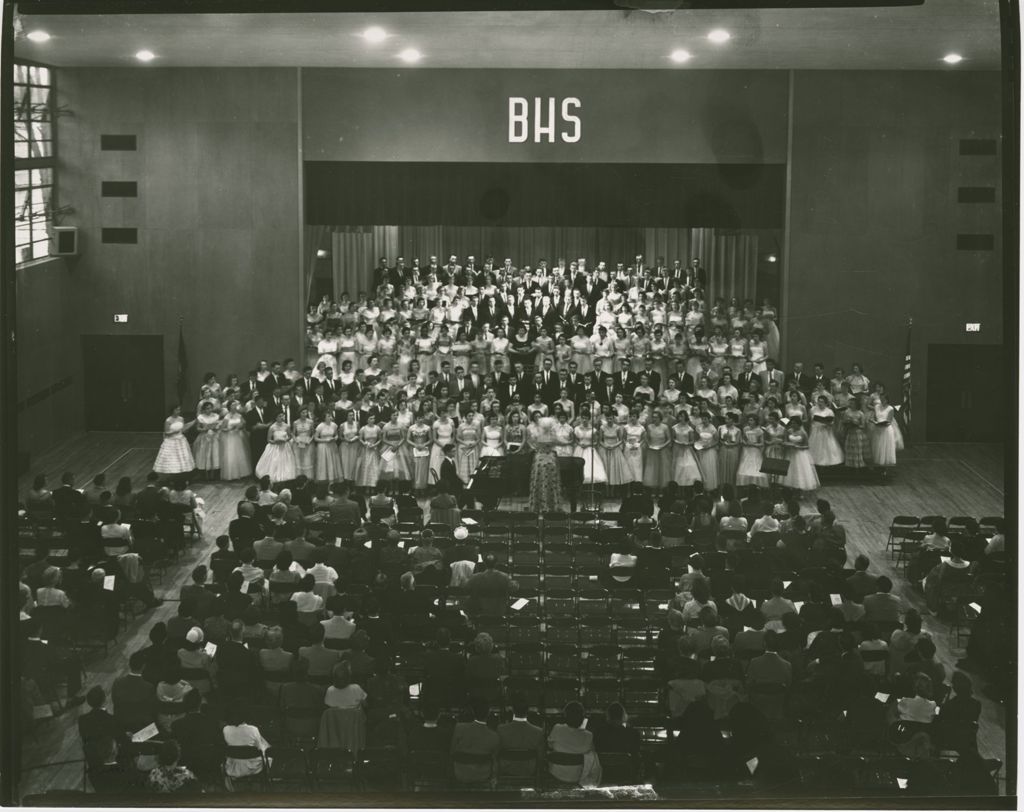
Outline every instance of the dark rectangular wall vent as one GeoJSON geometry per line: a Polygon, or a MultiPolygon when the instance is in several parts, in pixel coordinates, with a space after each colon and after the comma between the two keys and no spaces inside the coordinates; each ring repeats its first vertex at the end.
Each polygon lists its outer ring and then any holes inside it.
{"type": "Polygon", "coordinates": [[[103,228],[101,232],[101,242],[107,244],[135,244],[138,242],[137,235],[137,229],[133,228],[103,228]]]}
{"type": "Polygon", "coordinates": [[[134,181],[101,181],[101,195],[104,197],[138,197],[138,184],[134,181]]]}
{"type": "Polygon", "coordinates": [[[973,156],[983,156],[996,155],[997,151],[997,143],[995,139],[960,139],[960,155],[973,156]]]}
{"type": "Polygon", "coordinates": [[[957,250],[976,251],[990,251],[994,249],[994,235],[990,234],[957,234],[956,244],[957,250]]]}
{"type": "Polygon", "coordinates": [[[133,151],[137,150],[137,135],[101,134],[101,150],[106,151],[133,151]]]}

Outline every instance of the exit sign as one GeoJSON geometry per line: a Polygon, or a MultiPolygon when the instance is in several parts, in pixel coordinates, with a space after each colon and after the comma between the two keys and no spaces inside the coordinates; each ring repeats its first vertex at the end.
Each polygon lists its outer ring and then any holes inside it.
{"type": "Polygon", "coordinates": [[[114,323],[128,323],[128,314],[114,314],[113,319],[114,323]]]}
{"type": "Polygon", "coordinates": [[[966,332],[980,332],[981,328],[981,323],[966,323],[965,328],[966,332]]]}

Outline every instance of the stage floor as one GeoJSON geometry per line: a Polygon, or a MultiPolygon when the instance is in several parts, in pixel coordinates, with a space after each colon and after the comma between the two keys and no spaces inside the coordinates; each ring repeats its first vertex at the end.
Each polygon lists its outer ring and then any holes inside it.
{"type": "MultiPolygon", "coordinates": [[[[889,575],[905,600],[925,614],[924,625],[936,642],[938,657],[950,675],[965,650],[957,647],[949,625],[926,613],[922,595],[909,588],[884,550],[890,521],[895,515],[1004,515],[1004,449],[1002,445],[958,444],[926,444],[912,447],[900,454],[897,467],[886,483],[828,482],[814,495],[803,500],[805,508],[814,511],[814,498],[828,498],[839,521],[847,528],[850,559],[863,552],[872,560],[872,571],[889,575]]],[[[102,470],[112,487],[121,476],[130,476],[138,488],[145,482],[160,443],[160,433],[84,433],[38,456],[32,471],[19,479],[19,494],[26,494],[36,473],[45,474],[51,487],[57,486],[64,471],[76,472],[76,485],[82,487],[102,470]]],[[[75,710],[38,724],[35,731],[22,737],[21,795],[56,789],[81,789],[83,776],[75,710]]],[[[158,597],[175,598],[196,564],[207,562],[217,536],[225,532],[244,490],[244,484],[197,483],[192,488],[207,502],[204,535],[154,589],[158,597]]],[[[174,600],[134,620],[105,657],[86,662],[85,690],[97,683],[109,691],[114,678],[127,671],[127,656],[147,643],[146,636],[152,623],[173,617],[179,605],[174,600]]],[[[978,741],[981,755],[1006,761],[1006,704],[984,678],[971,672],[975,695],[983,703],[978,741]]],[[[502,509],[526,508],[526,498],[502,500],[502,509]]],[[[605,500],[606,510],[616,510],[620,500],[605,500]]],[[[1005,765],[1000,777],[1000,791],[1005,793],[1005,765]]]]}

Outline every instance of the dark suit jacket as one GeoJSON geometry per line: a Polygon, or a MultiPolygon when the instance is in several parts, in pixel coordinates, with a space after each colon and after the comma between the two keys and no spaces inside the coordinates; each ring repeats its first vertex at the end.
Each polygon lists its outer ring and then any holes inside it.
{"type": "MultiPolygon", "coordinates": [[[[451,742],[451,752],[481,755],[496,755],[500,747],[499,735],[483,723],[473,721],[455,724],[451,742]]],[[[456,780],[462,782],[476,782],[486,780],[491,773],[489,765],[453,765],[453,770],[456,780]]]]}
{"type": "Polygon", "coordinates": [[[639,731],[622,725],[615,725],[606,723],[598,726],[594,733],[594,748],[599,753],[628,753],[635,757],[639,756],[641,740],[639,731]]]}
{"type": "MultiPolygon", "coordinates": [[[[543,728],[538,727],[526,721],[514,720],[500,725],[497,730],[500,744],[500,751],[522,751],[529,750],[536,751],[538,759],[543,757],[545,746],[545,736],[543,728]]],[[[501,768],[504,774],[519,775],[529,774],[530,767],[529,763],[517,762],[510,762],[501,768]]]]}
{"type": "Polygon", "coordinates": [[[466,661],[462,656],[448,649],[433,649],[426,654],[424,662],[424,696],[436,701],[442,707],[450,707],[461,706],[465,698],[465,684],[464,680],[466,661]]]}
{"type": "Polygon", "coordinates": [[[627,402],[631,400],[635,389],[639,384],[639,379],[633,372],[627,372],[625,384],[623,381],[623,376],[621,371],[614,371],[611,376],[614,383],[616,393],[621,394],[627,402]]]}
{"type": "Polygon", "coordinates": [[[450,493],[458,493],[463,490],[464,484],[458,475],[453,461],[447,458],[442,460],[439,475],[439,481],[445,485],[450,493]]]}

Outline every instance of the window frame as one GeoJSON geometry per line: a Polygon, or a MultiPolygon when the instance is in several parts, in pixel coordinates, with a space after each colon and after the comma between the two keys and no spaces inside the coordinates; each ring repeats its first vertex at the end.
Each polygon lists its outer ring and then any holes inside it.
{"type": "MultiPolygon", "coordinates": [[[[48,88],[46,119],[42,119],[49,127],[50,155],[38,157],[20,157],[12,156],[16,191],[18,172],[29,171],[29,184],[20,188],[27,191],[30,206],[34,190],[47,187],[42,184],[36,186],[33,182],[33,173],[38,170],[48,170],[50,174],[48,206],[41,218],[30,216],[28,222],[31,227],[29,231],[30,239],[28,243],[19,242],[18,222],[15,218],[15,268],[19,269],[40,262],[53,259],[53,232],[54,220],[53,213],[57,208],[57,172],[58,158],[56,114],[56,72],[53,66],[27,59],[16,59],[12,67],[45,68],[49,73],[49,84],[34,84],[30,81],[21,82],[11,81],[16,96],[20,88],[48,88]],[[46,255],[36,255],[35,247],[44,241],[33,239],[37,227],[46,231],[46,255]],[[21,259],[21,253],[27,247],[31,255],[28,259],[21,259]]],[[[28,144],[32,144],[31,133],[32,125],[40,122],[30,114],[25,122],[30,132],[28,144]]],[[[17,109],[11,111],[13,125],[17,120],[17,109]]],[[[14,215],[18,217],[16,205],[14,215]]]]}

